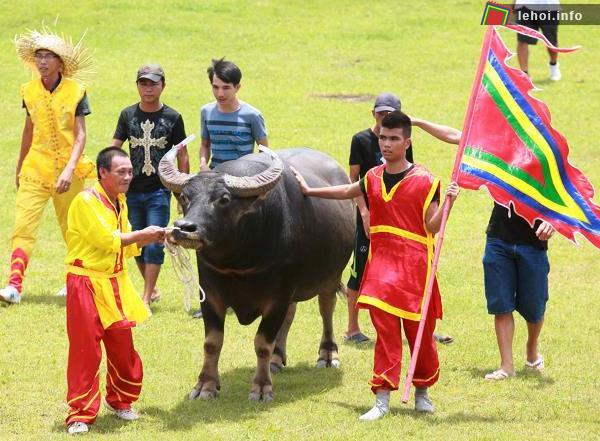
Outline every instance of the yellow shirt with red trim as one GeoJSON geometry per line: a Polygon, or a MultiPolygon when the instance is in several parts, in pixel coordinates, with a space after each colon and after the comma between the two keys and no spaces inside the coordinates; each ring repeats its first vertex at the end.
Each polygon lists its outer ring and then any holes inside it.
{"type": "MultiPolygon", "coordinates": [[[[434,251],[433,235],[427,231],[425,224],[425,216],[433,198],[439,187],[439,180],[435,178],[422,166],[416,165],[387,193],[383,179],[384,165],[370,169],[363,179],[368,199],[370,215],[370,246],[368,258],[359,292],[358,305],[364,308],[375,307],[402,318],[417,321],[421,318],[421,309],[425,294],[426,282],[431,271],[434,251]]],[[[436,318],[441,318],[442,311],[441,302],[437,280],[434,279],[434,285],[430,306],[436,318]]]]}
{"type": "MultiPolygon", "coordinates": [[[[20,179],[37,183],[49,187],[54,184],[70,159],[75,138],[75,116],[77,105],[84,95],[85,91],[84,87],[76,81],[63,77],[55,90],[51,92],[44,87],[40,79],[35,79],[23,85],[21,89],[21,94],[29,112],[33,127],[33,136],[30,148],[25,158],[19,175],[20,179]]],[[[83,155],[79,159],[73,174],[80,179],[95,176],[95,168],[93,162],[83,155]]]]}
{"type": "Polygon", "coordinates": [[[70,206],[68,215],[67,244],[67,255],[65,259],[68,273],[88,277],[90,281],[90,290],[104,328],[132,327],[148,318],[148,313],[141,299],[137,293],[127,273],[127,258],[139,255],[140,251],[136,244],[121,247],[121,233],[131,232],[126,202],[124,194],[119,194],[117,200],[119,207],[118,211],[106,194],[99,182],[91,188],[83,191],[76,196],[70,206]]]}

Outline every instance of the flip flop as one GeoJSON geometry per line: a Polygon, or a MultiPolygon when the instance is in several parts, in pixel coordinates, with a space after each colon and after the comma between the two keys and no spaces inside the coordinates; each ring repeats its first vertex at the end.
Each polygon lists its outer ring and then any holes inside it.
{"type": "Polygon", "coordinates": [[[150,302],[152,303],[159,302],[161,297],[160,293],[156,288],[150,297],[150,302]]]}
{"type": "Polygon", "coordinates": [[[525,366],[526,370],[532,371],[541,372],[545,369],[545,366],[543,356],[539,354],[537,359],[533,362],[526,361],[525,366]]]}
{"type": "Polygon", "coordinates": [[[370,338],[365,335],[361,332],[359,331],[358,333],[351,335],[353,336],[348,336],[346,335],[343,337],[344,341],[358,344],[370,341],[370,338]]]}
{"type": "Polygon", "coordinates": [[[485,375],[485,380],[505,380],[511,377],[515,377],[515,372],[509,373],[503,370],[504,369],[499,369],[497,370],[492,372],[485,375]]]}

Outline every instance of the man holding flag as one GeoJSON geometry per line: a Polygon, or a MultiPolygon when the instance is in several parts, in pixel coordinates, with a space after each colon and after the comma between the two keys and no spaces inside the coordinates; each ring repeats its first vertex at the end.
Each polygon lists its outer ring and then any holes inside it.
{"type": "MultiPolygon", "coordinates": [[[[547,240],[557,231],[573,241],[575,232],[582,234],[596,246],[600,248],[600,208],[593,201],[594,189],[583,173],[569,163],[567,140],[550,125],[550,112],[543,103],[528,94],[533,86],[526,74],[507,65],[506,60],[512,55],[502,41],[495,27],[490,26],[486,32],[480,61],[473,86],[462,133],[457,130],[421,121],[418,125],[437,138],[460,145],[452,174],[462,188],[475,189],[485,185],[496,202],[488,226],[484,265],[485,289],[489,313],[495,315],[495,327],[501,358],[501,368],[484,376],[489,380],[502,380],[515,375],[512,357],[512,341],[514,333],[513,311],[517,311],[526,319],[528,332],[526,368],[538,371],[544,370],[543,358],[538,351],[538,340],[542,328],[548,294],[548,277],[547,240]]],[[[554,51],[567,52],[575,50],[557,48],[538,32],[521,26],[509,25],[508,29],[542,40],[554,51]]]]}
{"type": "MultiPolygon", "coordinates": [[[[422,166],[406,161],[406,151],[411,144],[411,122],[408,116],[399,111],[393,111],[383,118],[379,135],[379,145],[386,163],[369,170],[364,178],[352,184],[311,189],[297,170],[293,169],[304,195],[333,199],[352,199],[364,194],[369,204],[370,251],[359,293],[358,306],[369,310],[377,335],[375,347],[373,375],[369,383],[376,398],[374,407],[360,417],[361,421],[372,421],[384,417],[389,411],[390,391],[398,389],[402,357],[402,328],[413,354],[421,316],[425,322],[425,330],[422,334],[422,349],[418,357],[413,382],[415,386],[415,409],[420,412],[434,412],[434,407],[428,395],[428,388],[437,382],[439,375],[439,363],[434,336],[435,323],[442,315],[441,297],[435,277],[433,283],[432,308],[422,308],[429,276],[436,273],[432,263],[434,253],[433,236],[440,228],[444,208],[439,196],[439,180],[435,178],[422,166]]],[[[453,181],[446,190],[446,200],[450,208],[458,194],[458,186],[453,181]]]]}
{"type": "MultiPolygon", "coordinates": [[[[548,297],[548,280],[549,266],[547,254],[547,241],[554,233],[554,229],[549,223],[538,220],[533,227],[515,212],[513,208],[509,209],[495,202],[486,232],[487,236],[485,251],[483,258],[485,289],[488,313],[495,316],[495,330],[501,358],[500,368],[486,375],[485,380],[501,380],[515,375],[512,352],[512,342],[515,328],[513,312],[517,310],[526,321],[528,331],[526,367],[541,372],[544,368],[543,358],[538,351],[538,342],[543,323],[546,304],[548,297]]],[[[412,118],[412,123],[438,139],[453,144],[459,144],[462,133],[457,129],[437,124],[424,120],[412,118]]]]}

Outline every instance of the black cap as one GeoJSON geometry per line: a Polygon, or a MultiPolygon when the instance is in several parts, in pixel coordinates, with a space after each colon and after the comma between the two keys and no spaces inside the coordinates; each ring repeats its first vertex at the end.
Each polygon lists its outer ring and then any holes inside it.
{"type": "Polygon", "coordinates": [[[144,64],[138,69],[136,82],[142,79],[148,79],[154,82],[158,82],[165,79],[164,71],[161,66],[157,64],[144,64]]]}
{"type": "Polygon", "coordinates": [[[401,103],[399,99],[395,94],[389,92],[385,92],[378,95],[375,101],[374,106],[374,110],[375,112],[400,110],[401,106],[401,103]]]}

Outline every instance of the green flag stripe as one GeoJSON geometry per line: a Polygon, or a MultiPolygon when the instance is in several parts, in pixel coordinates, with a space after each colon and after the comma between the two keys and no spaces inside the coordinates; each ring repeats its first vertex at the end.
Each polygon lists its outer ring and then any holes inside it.
{"type": "Polygon", "coordinates": [[[546,191],[546,187],[523,170],[510,165],[498,157],[492,154],[473,147],[468,146],[465,147],[464,154],[470,157],[486,162],[495,166],[507,173],[514,176],[532,187],[545,197],[560,205],[564,205],[563,201],[558,198],[549,198],[546,191]]]}
{"type": "MultiPolygon", "coordinates": [[[[508,122],[525,145],[534,155],[540,163],[544,179],[544,183],[539,183],[535,187],[539,189],[542,194],[549,199],[564,205],[564,202],[557,192],[549,170],[547,158],[543,152],[539,147],[527,133],[519,123],[500,95],[497,89],[488,76],[484,73],[482,81],[486,89],[508,122]]],[[[534,178],[523,170],[519,169],[522,174],[528,176],[527,182],[531,184],[533,181],[538,182],[534,178]]],[[[514,171],[516,169],[513,165],[511,173],[517,175],[514,171]]]]}

